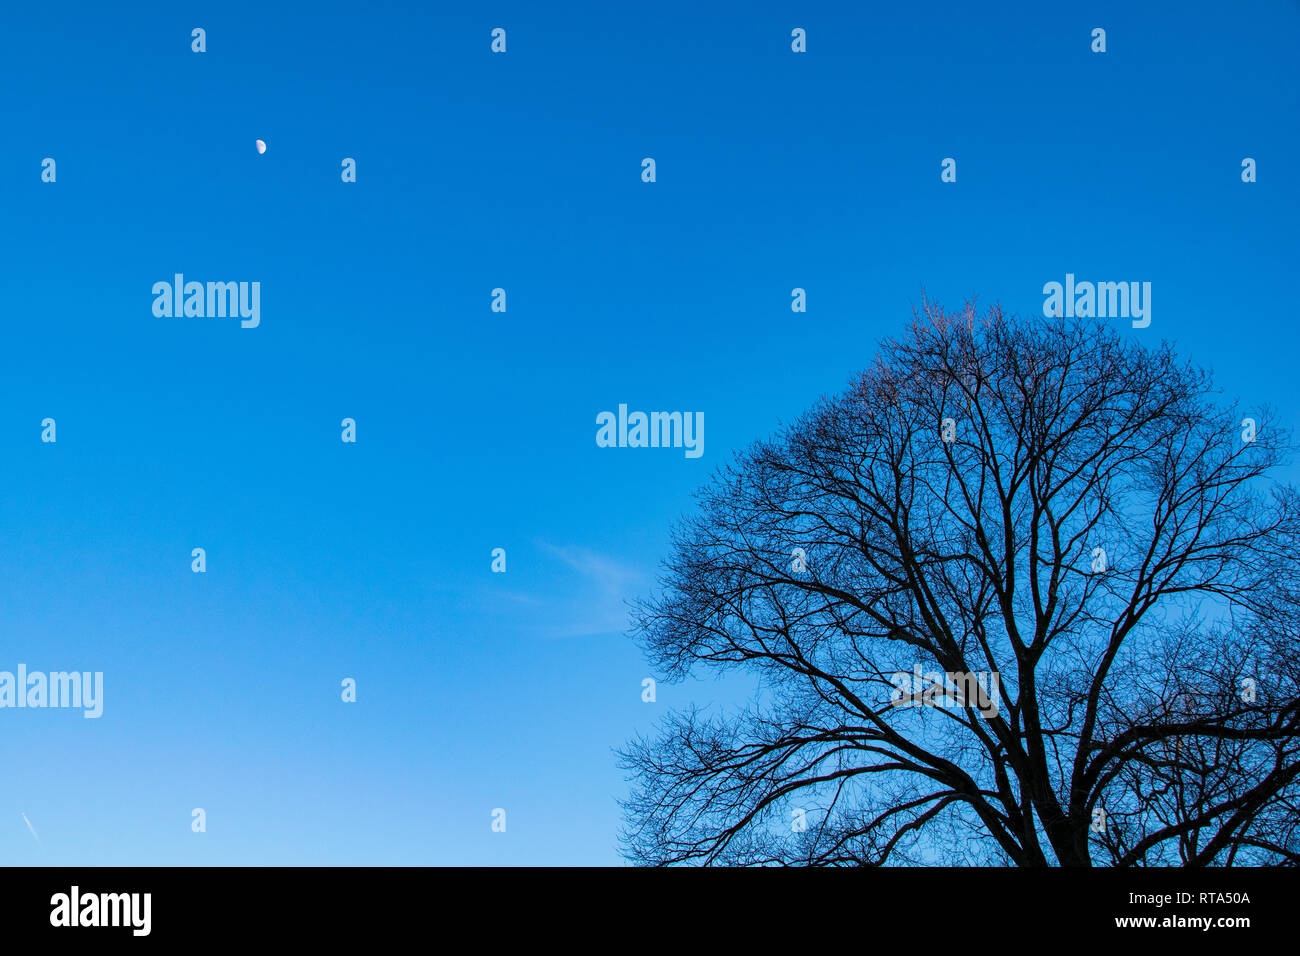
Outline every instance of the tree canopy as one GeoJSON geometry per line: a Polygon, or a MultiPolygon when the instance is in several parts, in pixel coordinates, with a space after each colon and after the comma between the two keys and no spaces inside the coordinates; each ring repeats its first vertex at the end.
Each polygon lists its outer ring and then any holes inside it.
{"type": "Polygon", "coordinates": [[[1082,865],[1294,864],[1300,861],[1300,501],[1279,476],[1291,439],[1266,408],[1248,414],[1222,399],[1208,372],[1181,362],[1168,344],[1147,348],[1096,319],[1014,319],[998,310],[949,312],[925,302],[905,336],[884,342],[876,361],[846,387],[718,471],[675,531],[656,592],[637,606],[633,629],[654,668],[667,680],[727,670],[752,675],[759,689],[749,706],[676,712],[621,753],[633,787],[625,803],[624,853],[640,864],[817,865],[949,864],[1082,865]]]}

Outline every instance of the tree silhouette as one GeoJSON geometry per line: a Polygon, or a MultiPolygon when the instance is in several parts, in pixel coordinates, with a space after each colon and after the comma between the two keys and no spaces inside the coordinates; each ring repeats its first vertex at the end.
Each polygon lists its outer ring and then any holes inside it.
{"type": "Polygon", "coordinates": [[[1169,345],[1145,349],[1096,320],[1012,319],[1000,311],[948,313],[926,302],[904,338],[885,342],[874,366],[792,425],[740,455],[699,493],[699,511],[676,528],[656,594],[635,609],[634,630],[653,666],[667,679],[734,671],[756,679],[754,700],[733,712],[693,709],[670,715],[652,736],[633,740],[620,755],[632,782],[622,839],[625,856],[638,863],[759,865],[1012,864],[1027,866],[1297,864],[1300,854],[1300,500],[1273,477],[1290,445],[1266,409],[1246,423],[1235,406],[1222,403],[1208,373],[1180,363],[1169,345]]]}

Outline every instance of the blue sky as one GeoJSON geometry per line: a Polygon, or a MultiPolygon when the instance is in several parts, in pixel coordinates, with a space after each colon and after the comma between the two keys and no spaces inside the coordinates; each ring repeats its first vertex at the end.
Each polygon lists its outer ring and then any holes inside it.
{"type": "Polygon", "coordinates": [[[845,383],[926,294],[953,309],[966,299],[1041,315],[1043,283],[1065,278],[1151,281],[1152,325],[1131,335],[1173,341],[1247,406],[1271,403],[1294,426],[1293,307],[1297,238],[1297,4],[926,4],[195,4],[6,6],[0,36],[6,119],[1,157],[3,344],[0,359],[0,669],[104,671],[104,716],[89,721],[73,710],[0,710],[0,862],[16,864],[617,864],[618,799],[627,789],[612,752],[670,707],[733,700],[744,688],[702,680],[640,699],[647,668],[625,630],[624,602],[647,593],[675,520],[716,466],[845,383]],[[180,272],[197,281],[260,281],[262,322],[153,316],[151,286],[180,272]],[[618,407],[704,412],[706,450],[597,448],[595,415],[618,407]],[[492,28],[507,29],[507,54],[489,52],[492,28]],[[940,183],[942,158],[957,159],[957,183],[940,183]],[[507,573],[490,573],[492,548],[507,549],[507,573]],[[191,573],[191,548],[207,549],[207,573],[191,573]],[[807,30],[808,53],[790,52],[792,28],[807,30]],[[1258,183],[1240,181],[1242,158],[1257,159],[1258,183]],[[1107,29],[1107,53],[1090,52],[1092,28],[1107,29]],[[191,53],[191,28],[207,30],[207,53],[191,53]],[[791,313],[792,288],[807,289],[808,312],[791,313]],[[356,158],[357,183],[340,182],[342,158],[356,158]],[[357,679],[357,703],[340,701],[342,678],[357,679]],[[358,442],[340,442],[342,418],[356,419],[358,442]],[[57,420],[57,443],[39,441],[44,417],[57,420]],[[206,809],[207,833],[190,832],[193,807],[206,809]],[[507,289],[507,312],[489,311],[494,287],[507,289]],[[490,832],[495,807],[507,809],[507,833],[490,832]],[[57,160],[57,182],[41,182],[42,158],[57,160]],[[657,182],[641,182],[642,158],[656,159],[657,182]]]}

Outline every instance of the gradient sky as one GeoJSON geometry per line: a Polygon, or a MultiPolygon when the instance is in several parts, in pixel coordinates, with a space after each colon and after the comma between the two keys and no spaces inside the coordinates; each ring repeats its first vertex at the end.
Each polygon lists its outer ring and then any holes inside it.
{"type": "Polygon", "coordinates": [[[5,118],[0,161],[4,348],[0,349],[0,669],[104,671],[104,716],[89,721],[73,710],[0,710],[0,864],[617,864],[618,798],[628,791],[613,751],[670,707],[730,701],[745,688],[703,680],[640,698],[647,667],[627,634],[624,601],[648,594],[672,524],[716,466],[847,382],[926,295],[953,309],[967,299],[1040,316],[1045,281],[1151,281],[1151,344],[1168,338],[1248,406],[1272,403],[1295,425],[1298,8],[1296,2],[1005,4],[716,3],[274,4],[222,3],[6,4],[0,23],[5,118]],[[623,402],[633,409],[705,412],[705,453],[596,448],[594,416],[623,402]],[[179,272],[196,281],[261,281],[261,327],[245,331],[233,319],[155,318],[151,285],[179,272]],[[507,548],[508,573],[490,573],[492,548],[507,548]],[[958,182],[940,183],[940,160],[957,158],[958,182]],[[342,678],[358,680],[358,703],[340,702],[342,678]],[[357,159],[358,182],[340,182],[341,158],[357,159]],[[1242,158],[1258,160],[1258,183],[1241,183],[1242,158]],[[790,312],[792,288],[807,289],[808,313],[790,312]],[[508,30],[508,53],[488,51],[496,26],[508,30]],[[191,573],[191,548],[207,549],[208,572],[191,573]],[[57,419],[58,443],[40,443],[44,417],[57,419]],[[808,53],[790,52],[792,28],[807,30],[808,53]],[[342,418],[357,420],[358,443],[340,442],[342,418]],[[207,833],[190,832],[191,808],[207,810],[207,833]],[[57,183],[40,182],[42,158],[57,159],[57,183]],[[207,53],[190,52],[194,26],[207,29],[207,53]],[[507,313],[488,309],[496,286],[508,290],[507,313]],[[507,809],[507,833],[490,832],[494,807],[507,809]],[[645,156],[657,159],[657,183],[640,182],[645,156]],[[1107,53],[1089,51],[1096,26],[1107,29],[1107,53]]]}

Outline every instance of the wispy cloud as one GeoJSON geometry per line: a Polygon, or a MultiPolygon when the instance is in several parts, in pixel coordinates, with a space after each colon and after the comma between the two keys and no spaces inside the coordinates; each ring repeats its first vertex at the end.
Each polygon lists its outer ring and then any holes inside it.
{"type": "Polygon", "coordinates": [[[603,554],[576,546],[555,546],[543,541],[538,544],[543,550],[557,557],[570,567],[595,583],[606,593],[622,593],[629,587],[640,583],[644,576],[640,571],[603,554]]]}
{"type": "Polygon", "coordinates": [[[553,619],[557,635],[576,636],[606,633],[620,633],[626,630],[628,622],[628,602],[641,595],[651,580],[644,571],[608,555],[578,546],[557,546],[545,541],[537,541],[540,551],[559,560],[577,575],[579,592],[558,602],[553,619]]]}

